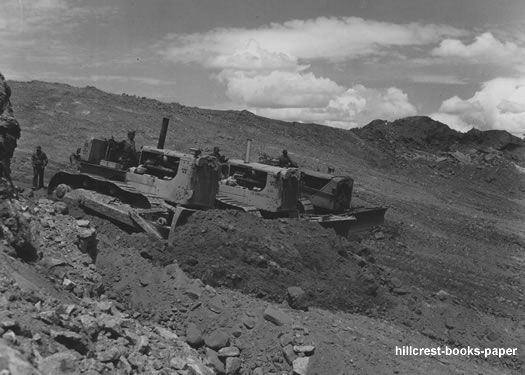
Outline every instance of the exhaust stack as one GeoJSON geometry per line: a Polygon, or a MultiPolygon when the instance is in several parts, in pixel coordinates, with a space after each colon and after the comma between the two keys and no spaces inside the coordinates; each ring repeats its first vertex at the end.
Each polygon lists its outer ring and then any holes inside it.
{"type": "Polygon", "coordinates": [[[163,149],[164,147],[168,129],[169,119],[165,117],[162,121],[162,125],[159,137],[157,148],[159,149],[163,149]]]}
{"type": "Polygon", "coordinates": [[[248,163],[250,162],[250,158],[251,148],[252,139],[247,139],[246,151],[244,163],[248,163]]]}

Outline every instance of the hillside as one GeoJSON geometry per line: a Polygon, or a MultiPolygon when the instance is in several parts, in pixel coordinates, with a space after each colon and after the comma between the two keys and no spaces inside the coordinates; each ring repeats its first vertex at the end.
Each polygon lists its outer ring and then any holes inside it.
{"type": "MultiPolygon", "coordinates": [[[[291,123],[260,117],[246,111],[222,111],[202,109],[124,95],[107,94],[93,87],[81,88],[35,81],[12,83],[14,108],[23,130],[13,167],[16,183],[27,187],[31,174],[27,152],[40,143],[52,160],[47,179],[88,136],[124,138],[128,129],[137,129],[137,144],[155,145],[162,117],[171,119],[166,147],[184,150],[194,146],[209,150],[217,144],[227,156],[242,157],[247,137],[254,140],[254,159],[261,151],[275,156],[284,148],[302,165],[323,170],[332,165],[338,173],[349,173],[356,181],[354,204],[379,204],[389,206],[384,226],[344,241],[316,227],[300,226],[288,221],[266,222],[251,217],[239,218],[235,213],[211,212],[200,215],[179,230],[181,241],[171,251],[142,237],[128,234],[96,217],[76,212],[76,219],[88,219],[101,235],[100,260],[88,268],[102,278],[107,295],[132,316],[139,311],[145,326],[154,321],[185,336],[185,326],[191,321],[209,332],[219,328],[234,334],[240,320],[256,319],[256,329],[242,327],[242,335],[234,341],[240,348],[247,375],[258,366],[266,371],[289,370],[277,338],[294,331],[291,325],[279,329],[262,319],[266,304],[279,302],[286,285],[302,285],[315,305],[308,313],[288,312],[311,333],[306,339],[316,341],[315,369],[307,374],[345,373],[343,369],[354,369],[355,373],[519,373],[523,368],[523,355],[498,358],[431,357],[419,358],[394,356],[394,345],[474,347],[520,347],[525,329],[520,319],[525,308],[525,227],[524,141],[500,131],[458,133],[446,125],[424,117],[412,117],[390,122],[377,120],[361,128],[348,131],[313,124],[291,123]],[[191,301],[184,289],[171,288],[180,276],[170,276],[170,267],[179,262],[182,271],[215,286],[221,302],[218,309],[208,298],[209,287],[199,284],[199,296],[191,301]],[[270,255],[270,261],[262,265],[256,261],[260,255],[270,255]],[[143,278],[145,268],[160,277],[143,278]]],[[[60,257],[52,242],[60,230],[51,225],[44,232],[54,258],[60,257]]]]}
{"type": "Polygon", "coordinates": [[[150,99],[105,93],[93,87],[78,88],[62,84],[56,84],[33,81],[31,82],[11,82],[14,94],[13,104],[17,109],[17,115],[24,129],[25,136],[20,147],[29,149],[38,142],[48,149],[51,156],[65,159],[85,137],[94,136],[124,138],[128,129],[137,129],[137,144],[155,145],[163,116],[171,119],[166,147],[184,150],[195,146],[210,149],[217,145],[232,155],[242,156],[246,138],[254,138],[254,152],[265,152],[278,155],[285,146],[292,153],[299,154],[313,164],[322,163],[322,155],[315,157],[299,151],[314,147],[322,149],[338,146],[343,150],[342,157],[359,155],[359,141],[352,133],[337,129],[311,124],[290,123],[259,117],[247,111],[226,111],[210,110],[188,107],[175,103],[169,104],[150,99]],[[54,147],[57,143],[69,147],[54,147]],[[349,143],[354,147],[346,147],[349,143]]]}

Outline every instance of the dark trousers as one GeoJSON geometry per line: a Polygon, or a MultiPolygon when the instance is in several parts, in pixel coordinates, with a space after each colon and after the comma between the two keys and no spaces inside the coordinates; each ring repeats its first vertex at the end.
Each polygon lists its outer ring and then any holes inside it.
{"type": "Polygon", "coordinates": [[[36,188],[43,188],[44,186],[44,167],[33,167],[33,187],[36,188]]]}

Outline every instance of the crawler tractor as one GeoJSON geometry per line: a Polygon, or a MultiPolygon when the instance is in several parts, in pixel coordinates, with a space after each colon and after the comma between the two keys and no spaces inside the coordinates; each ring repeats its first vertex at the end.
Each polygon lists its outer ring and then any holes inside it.
{"type": "Polygon", "coordinates": [[[343,175],[336,175],[305,169],[301,169],[301,190],[300,211],[318,214],[334,214],[340,216],[353,216],[357,220],[351,226],[351,230],[354,231],[367,228],[371,226],[383,224],[386,207],[361,207],[351,206],[354,180],[349,176],[343,175]]]}
{"type": "MultiPolygon", "coordinates": [[[[228,160],[226,167],[226,172],[219,184],[219,192],[217,196],[218,206],[241,209],[247,212],[252,212],[267,218],[282,217],[298,217],[302,220],[317,222],[325,227],[333,228],[338,234],[346,236],[352,228],[358,228],[357,218],[346,210],[350,204],[353,180],[342,177],[333,181],[323,181],[322,185],[330,185],[330,194],[337,190],[336,197],[326,200],[327,193],[320,194],[316,189],[310,189],[313,194],[307,195],[302,192],[303,187],[313,185],[312,179],[298,168],[283,168],[270,161],[263,163],[250,162],[250,156],[251,140],[248,139],[245,160],[228,160]],[[325,210],[319,209],[323,206],[327,206],[325,210]],[[303,182],[304,177],[307,181],[303,182]]],[[[381,216],[385,214],[383,209],[381,216]]]]}
{"type": "Polygon", "coordinates": [[[138,166],[125,170],[119,162],[119,153],[114,141],[94,138],[86,142],[81,150],[78,173],[62,171],[53,176],[48,187],[48,192],[58,198],[73,200],[80,205],[119,222],[148,232],[159,238],[167,237],[193,210],[213,208],[218,189],[219,169],[218,161],[213,156],[201,156],[197,150],[187,153],[163,149],[169,120],[164,118],[157,147],[142,146],[138,166]]]}
{"type": "Polygon", "coordinates": [[[297,216],[297,200],[299,196],[299,172],[297,168],[285,168],[259,163],[253,163],[249,161],[251,140],[248,140],[247,149],[245,160],[239,160],[231,159],[226,162],[225,175],[221,178],[217,200],[219,207],[234,208],[258,214],[268,218],[282,216],[297,216]]]}

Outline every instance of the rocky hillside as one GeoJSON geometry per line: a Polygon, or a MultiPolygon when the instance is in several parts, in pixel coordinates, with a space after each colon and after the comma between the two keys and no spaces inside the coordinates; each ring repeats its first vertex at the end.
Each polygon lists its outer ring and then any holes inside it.
{"type": "Polygon", "coordinates": [[[227,153],[238,157],[243,155],[245,140],[251,137],[254,141],[254,157],[263,152],[273,155],[279,154],[281,149],[287,148],[293,156],[311,167],[324,169],[329,164],[340,164],[343,159],[345,169],[360,169],[363,160],[374,166],[388,165],[388,161],[380,150],[376,150],[367,140],[386,140],[423,146],[427,145],[442,150],[448,150],[458,145],[491,148],[509,153],[522,162],[525,148],[522,141],[506,132],[498,131],[459,133],[445,125],[425,117],[412,117],[391,122],[376,120],[361,129],[349,131],[311,124],[285,122],[257,116],[247,111],[226,111],[210,110],[184,106],[177,103],[163,103],[155,100],[133,96],[109,94],[92,87],[80,88],[62,84],[34,81],[30,82],[11,82],[13,90],[13,102],[24,133],[20,147],[28,151],[40,143],[51,157],[57,160],[64,160],[90,136],[124,138],[128,129],[138,130],[137,144],[155,145],[160,128],[161,119],[165,116],[171,119],[166,147],[185,150],[191,147],[211,148],[216,144],[227,153]]]}
{"type": "Polygon", "coordinates": [[[484,357],[469,356],[416,357],[395,355],[394,346],[441,347],[519,348],[525,335],[522,319],[525,308],[525,175],[522,140],[501,131],[459,133],[427,117],[412,117],[391,122],[378,120],[361,128],[348,131],[311,124],[290,123],[263,118],[244,111],[216,111],[163,103],[150,99],[104,93],[92,87],[82,88],[42,82],[12,82],[14,107],[24,132],[13,165],[15,184],[27,188],[32,174],[27,152],[40,143],[51,159],[45,181],[88,136],[124,138],[127,129],[138,129],[137,144],[155,145],[162,117],[171,117],[167,147],[184,150],[190,147],[212,148],[216,144],[229,156],[242,156],[246,138],[254,139],[254,153],[278,154],[285,146],[301,165],[351,174],[355,181],[354,204],[388,205],[385,225],[344,240],[319,226],[301,225],[291,220],[268,221],[234,212],[212,210],[196,215],[177,231],[178,242],[170,248],[139,233],[130,233],[97,216],[43,199],[46,192],[25,190],[18,201],[4,201],[0,224],[0,372],[18,363],[41,373],[130,374],[200,373],[257,374],[328,374],[455,373],[514,374],[523,373],[524,354],[484,357]],[[95,259],[87,249],[93,234],[97,240],[95,259]]]}
{"type": "Polygon", "coordinates": [[[368,140],[400,144],[414,149],[440,151],[449,151],[473,149],[483,153],[498,151],[511,160],[518,162],[525,162],[525,141],[505,131],[499,130],[480,131],[474,128],[464,134],[450,128],[445,124],[424,116],[415,116],[396,120],[392,122],[381,120],[374,120],[362,128],[352,130],[361,137],[368,140]]]}

